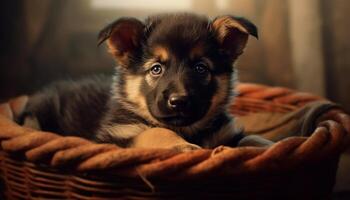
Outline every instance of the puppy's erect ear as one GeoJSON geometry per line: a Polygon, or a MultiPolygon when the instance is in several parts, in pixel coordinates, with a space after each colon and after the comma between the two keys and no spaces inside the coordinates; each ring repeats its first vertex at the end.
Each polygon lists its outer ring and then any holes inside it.
{"type": "Polygon", "coordinates": [[[221,46],[221,48],[231,56],[235,58],[241,54],[242,54],[247,42],[249,34],[257,38],[258,38],[258,34],[256,26],[246,19],[238,17],[230,16],[222,16],[213,20],[211,25],[214,31],[218,41],[221,46]]]}
{"type": "Polygon", "coordinates": [[[139,50],[140,52],[141,43],[143,39],[144,35],[144,24],[138,20],[134,18],[121,18],[104,28],[99,34],[99,44],[100,44],[107,40],[107,44],[109,51],[123,67],[128,64],[130,58],[132,58],[139,50]]]}

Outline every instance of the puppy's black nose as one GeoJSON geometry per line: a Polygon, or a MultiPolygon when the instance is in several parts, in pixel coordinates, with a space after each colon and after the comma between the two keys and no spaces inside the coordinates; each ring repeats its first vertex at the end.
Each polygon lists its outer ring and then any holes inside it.
{"type": "Polygon", "coordinates": [[[185,109],[188,105],[189,99],[187,95],[175,94],[171,94],[168,100],[168,104],[169,108],[176,110],[181,110],[185,109]]]}

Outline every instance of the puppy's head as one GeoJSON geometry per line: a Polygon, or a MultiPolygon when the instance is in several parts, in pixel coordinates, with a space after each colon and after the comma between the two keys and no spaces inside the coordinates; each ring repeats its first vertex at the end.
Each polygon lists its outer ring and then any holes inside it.
{"type": "Polygon", "coordinates": [[[149,17],[144,23],[134,18],[122,18],[113,23],[100,32],[100,42],[107,40],[109,51],[115,58],[118,64],[118,73],[122,74],[119,81],[118,87],[124,87],[119,92],[136,112],[149,119],[170,126],[189,126],[206,118],[210,114],[226,108],[232,88],[233,63],[242,52],[250,35],[257,37],[257,31],[255,26],[245,19],[231,16],[221,16],[211,21],[205,17],[192,14],[170,14],[149,17]]]}

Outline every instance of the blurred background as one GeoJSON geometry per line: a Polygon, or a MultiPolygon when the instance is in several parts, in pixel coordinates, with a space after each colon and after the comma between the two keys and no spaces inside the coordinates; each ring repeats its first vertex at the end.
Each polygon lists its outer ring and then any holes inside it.
{"type": "Polygon", "coordinates": [[[342,104],[350,111],[350,41],[348,37],[350,30],[350,21],[347,14],[350,9],[350,1],[346,0],[232,0],[178,0],[174,1],[154,0],[60,0],[12,0],[2,2],[1,10],[0,55],[0,101],[19,94],[29,93],[55,80],[71,77],[77,77],[95,73],[112,73],[114,64],[112,58],[107,54],[104,46],[97,47],[97,34],[105,25],[122,16],[132,16],[142,19],[151,14],[167,12],[182,11],[195,12],[213,17],[224,14],[232,14],[246,17],[259,27],[260,40],[250,39],[245,53],[236,65],[240,71],[240,80],[244,82],[254,82],[275,85],[284,86],[325,96],[342,104]]]}
{"type": "MultiPolygon", "coordinates": [[[[186,11],[195,12],[213,17],[224,14],[232,14],[246,17],[259,27],[260,40],[250,39],[246,51],[237,64],[240,80],[244,82],[254,82],[277,86],[284,86],[321,95],[341,104],[350,112],[350,41],[348,37],[350,32],[350,21],[348,15],[350,8],[350,1],[346,0],[208,0],[179,0],[173,1],[157,0],[19,0],[2,1],[0,16],[1,25],[0,38],[0,102],[17,95],[32,92],[51,82],[59,79],[74,78],[97,73],[113,73],[114,60],[107,54],[104,46],[97,47],[97,34],[105,25],[122,16],[132,16],[142,19],[151,14],[178,11],[186,11]]],[[[350,177],[350,165],[347,169],[341,166],[340,171],[347,176],[339,177],[337,185],[338,198],[350,198],[346,189],[350,187],[350,180],[341,177],[350,177]]]]}

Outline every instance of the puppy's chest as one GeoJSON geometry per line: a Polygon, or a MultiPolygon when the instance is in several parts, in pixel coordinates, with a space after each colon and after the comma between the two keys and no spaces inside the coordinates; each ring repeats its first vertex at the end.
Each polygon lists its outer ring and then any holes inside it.
{"type": "MultiPolygon", "coordinates": [[[[223,118],[218,118],[219,122],[208,122],[207,126],[199,127],[177,127],[155,126],[150,124],[142,123],[140,120],[132,119],[132,116],[124,115],[125,120],[132,120],[132,123],[117,123],[118,119],[110,118],[108,123],[105,121],[102,125],[96,136],[97,140],[101,142],[115,143],[123,147],[128,147],[132,146],[134,140],[138,138],[142,133],[150,129],[155,128],[164,128],[175,133],[177,137],[182,139],[190,143],[198,145],[204,148],[212,148],[223,144],[227,144],[231,142],[240,133],[239,129],[235,127],[234,120],[226,116],[223,118]]],[[[164,137],[161,133],[159,136],[155,133],[154,136],[157,137],[164,137]]],[[[115,118],[121,117],[119,115],[115,115],[114,113],[115,118]]],[[[153,140],[152,137],[147,140],[153,140]]],[[[165,140],[168,138],[162,138],[165,140]]]]}

